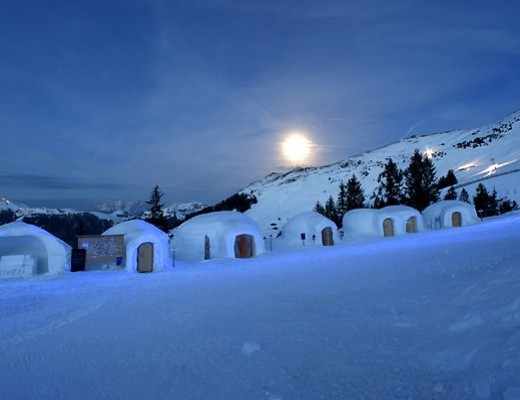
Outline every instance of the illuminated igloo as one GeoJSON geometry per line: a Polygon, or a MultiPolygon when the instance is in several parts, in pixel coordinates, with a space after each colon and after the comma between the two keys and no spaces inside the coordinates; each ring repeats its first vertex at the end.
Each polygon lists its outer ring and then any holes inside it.
{"type": "Polygon", "coordinates": [[[205,260],[209,249],[209,258],[248,258],[258,256],[264,252],[264,240],[256,223],[250,218],[239,212],[233,211],[220,211],[197,216],[185,222],[172,232],[174,236],[171,243],[176,250],[176,256],[180,259],[195,261],[205,260]]]}

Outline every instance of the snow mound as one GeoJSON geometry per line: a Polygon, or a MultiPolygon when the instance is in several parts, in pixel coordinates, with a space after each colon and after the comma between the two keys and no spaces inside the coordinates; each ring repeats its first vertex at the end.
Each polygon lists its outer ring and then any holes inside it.
{"type": "Polygon", "coordinates": [[[209,239],[211,258],[234,258],[236,255],[236,241],[239,236],[248,235],[252,238],[252,255],[256,256],[264,253],[264,242],[257,225],[252,219],[236,211],[221,211],[200,215],[191,219],[172,231],[174,237],[171,244],[176,248],[178,258],[187,260],[200,261],[204,260],[204,256],[205,236],[209,239]]]}
{"type": "Polygon", "coordinates": [[[374,209],[356,209],[346,212],[343,218],[343,228],[345,236],[355,237],[358,236],[392,236],[419,232],[424,230],[423,220],[421,214],[416,210],[410,207],[404,206],[389,206],[378,210],[374,209]]]}
{"type": "Polygon", "coordinates": [[[48,232],[33,225],[22,222],[14,222],[0,226],[0,255],[4,256],[11,255],[29,255],[37,258],[37,274],[47,273],[52,274],[70,270],[70,259],[71,247],[48,232]]]}
{"type": "Polygon", "coordinates": [[[422,213],[423,219],[425,226],[429,229],[452,227],[457,224],[456,220],[460,217],[460,226],[464,226],[480,222],[474,206],[465,202],[454,200],[445,200],[428,206],[422,213]],[[459,217],[455,217],[457,212],[459,217]]]}
{"type": "Polygon", "coordinates": [[[328,228],[332,230],[334,240],[338,241],[338,232],[336,224],[324,216],[314,211],[310,211],[299,214],[291,218],[282,229],[282,239],[288,243],[296,243],[300,246],[302,241],[301,236],[302,232],[306,237],[306,243],[312,243],[314,242],[319,245],[322,245],[322,231],[328,228]],[[316,240],[312,240],[313,236],[316,240]]]}
{"type": "Polygon", "coordinates": [[[139,246],[145,243],[153,243],[153,271],[160,271],[172,266],[173,262],[170,254],[169,243],[169,236],[154,226],[142,220],[131,220],[116,225],[104,232],[102,235],[125,235],[126,261],[126,271],[137,271],[137,255],[139,246]]]}

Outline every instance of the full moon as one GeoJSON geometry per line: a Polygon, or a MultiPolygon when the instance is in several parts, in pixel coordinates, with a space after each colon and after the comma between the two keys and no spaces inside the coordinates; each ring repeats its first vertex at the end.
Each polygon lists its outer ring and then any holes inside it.
{"type": "Polygon", "coordinates": [[[282,151],[285,158],[289,161],[293,163],[297,163],[305,161],[309,157],[311,150],[312,142],[300,134],[291,134],[283,141],[282,146],[282,151]]]}

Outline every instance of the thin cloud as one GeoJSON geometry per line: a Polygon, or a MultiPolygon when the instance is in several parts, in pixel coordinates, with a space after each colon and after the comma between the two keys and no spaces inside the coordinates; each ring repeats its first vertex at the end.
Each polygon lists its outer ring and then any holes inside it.
{"type": "Polygon", "coordinates": [[[133,185],[103,182],[83,182],[67,180],[60,177],[30,174],[4,172],[0,172],[0,185],[19,188],[47,189],[48,190],[78,190],[82,189],[91,190],[123,190],[131,188],[133,185]]]}

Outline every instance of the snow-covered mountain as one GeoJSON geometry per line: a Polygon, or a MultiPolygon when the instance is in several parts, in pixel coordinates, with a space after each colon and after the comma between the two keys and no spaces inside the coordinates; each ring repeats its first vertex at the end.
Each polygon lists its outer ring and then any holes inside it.
{"type": "Polygon", "coordinates": [[[438,178],[445,175],[449,169],[453,169],[459,183],[456,187],[459,192],[463,186],[471,196],[475,193],[475,186],[481,181],[489,190],[495,187],[499,195],[520,202],[520,110],[498,122],[481,128],[444,132],[420,136],[412,136],[384,147],[357,155],[327,166],[304,168],[298,168],[286,173],[273,173],[243,189],[241,193],[256,195],[258,202],[246,213],[257,221],[265,234],[269,233],[273,227],[282,226],[287,219],[301,212],[312,210],[318,200],[324,204],[330,195],[336,198],[340,181],[347,181],[354,173],[361,182],[368,199],[377,186],[377,178],[388,158],[392,158],[400,168],[405,169],[415,149],[429,153],[436,167],[438,178]]]}
{"type": "Polygon", "coordinates": [[[82,211],[78,211],[73,209],[65,208],[32,207],[30,207],[24,204],[12,202],[4,196],[0,195],[0,212],[12,212],[19,218],[27,217],[35,215],[66,215],[71,214],[82,213],[82,211]]]}
{"type": "MultiPolygon", "coordinates": [[[[145,217],[149,206],[143,201],[116,201],[104,203],[94,208],[94,211],[88,211],[88,213],[96,216],[99,218],[119,222],[129,219],[145,217]]],[[[68,208],[30,207],[24,204],[13,202],[0,194],[0,212],[11,212],[15,214],[18,219],[38,215],[63,215],[82,214],[86,212],[68,208]]],[[[181,220],[190,214],[198,211],[207,206],[201,202],[189,202],[191,203],[173,204],[164,208],[164,213],[168,218],[173,217],[181,220]]]]}
{"type": "MultiPolygon", "coordinates": [[[[115,201],[101,204],[95,208],[95,211],[109,215],[113,218],[117,218],[120,220],[135,218],[145,218],[150,207],[145,201],[115,201]]],[[[175,218],[182,220],[188,215],[200,210],[207,206],[201,202],[189,202],[191,203],[173,204],[162,209],[167,218],[175,218]]]]}

